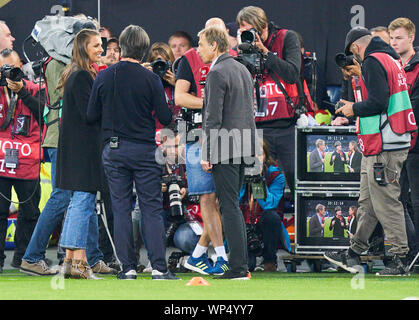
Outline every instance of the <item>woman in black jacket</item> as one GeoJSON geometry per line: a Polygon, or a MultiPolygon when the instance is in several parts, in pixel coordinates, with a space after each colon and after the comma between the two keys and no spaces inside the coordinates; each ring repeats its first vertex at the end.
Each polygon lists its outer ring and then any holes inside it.
{"type": "Polygon", "coordinates": [[[83,29],[75,36],[72,61],[63,72],[58,88],[64,89],[62,114],[59,137],[56,176],[56,186],[61,189],[72,190],[72,195],[62,232],[60,245],[67,250],[63,275],[78,278],[90,279],[95,278],[87,262],[86,253],[87,243],[97,241],[98,236],[97,225],[97,217],[95,213],[96,193],[102,189],[101,160],[101,133],[99,124],[88,125],[86,121],[87,107],[93,82],[96,72],[92,65],[99,61],[103,51],[100,34],[94,30],[83,29]]]}

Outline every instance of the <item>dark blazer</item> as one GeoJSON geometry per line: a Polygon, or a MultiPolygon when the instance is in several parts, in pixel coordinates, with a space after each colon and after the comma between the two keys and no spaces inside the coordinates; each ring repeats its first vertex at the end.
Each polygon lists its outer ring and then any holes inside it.
{"type": "Polygon", "coordinates": [[[351,168],[354,169],[354,172],[360,172],[361,168],[362,154],[359,152],[355,152],[352,158],[352,160],[348,159],[348,163],[351,168]]]}
{"type": "Polygon", "coordinates": [[[93,81],[93,79],[89,72],[82,70],[77,70],[71,74],[66,82],[64,89],[62,115],[60,127],[57,157],[56,180],[56,187],[68,190],[90,192],[102,191],[103,184],[102,166],[101,156],[102,152],[101,143],[101,133],[99,123],[88,125],[86,121],[87,108],[93,81]]]}
{"type": "Polygon", "coordinates": [[[333,165],[334,172],[345,172],[345,163],[347,162],[347,158],[345,153],[342,150],[342,155],[344,159],[343,161],[339,153],[335,151],[332,155],[330,161],[330,165],[333,165]],[[333,159],[334,155],[335,157],[334,162],[333,159]]]}
{"type": "Polygon", "coordinates": [[[350,221],[348,228],[350,229],[348,230],[351,234],[355,234],[356,233],[357,225],[357,218],[355,218],[357,217],[353,218],[353,222],[351,219],[351,223],[350,221]]]}
{"type": "Polygon", "coordinates": [[[324,170],[324,165],[320,156],[317,148],[311,152],[309,158],[309,172],[323,172],[324,170]]]}
{"type": "Polygon", "coordinates": [[[323,237],[323,232],[324,232],[319,220],[317,214],[316,214],[310,218],[309,223],[309,237],[323,237]]]}
{"type": "Polygon", "coordinates": [[[254,88],[251,76],[245,66],[238,62],[231,56],[227,53],[220,55],[208,74],[205,88],[205,92],[203,114],[203,131],[204,135],[203,156],[203,160],[209,160],[213,165],[230,159],[237,158],[244,154],[250,156],[254,155],[255,141],[254,100],[254,88]],[[221,142],[221,138],[219,134],[213,137],[209,135],[213,129],[223,129],[230,134],[228,148],[221,153],[221,147],[227,145],[221,142]]]}

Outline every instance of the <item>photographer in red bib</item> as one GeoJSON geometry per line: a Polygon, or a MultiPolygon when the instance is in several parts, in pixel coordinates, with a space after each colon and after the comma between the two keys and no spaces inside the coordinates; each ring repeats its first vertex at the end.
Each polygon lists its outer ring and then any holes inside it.
{"type": "Polygon", "coordinates": [[[6,48],[0,54],[0,194],[0,273],[5,259],[4,251],[7,226],[12,187],[13,186],[20,202],[15,237],[16,248],[13,257],[12,266],[18,269],[40,214],[38,206],[40,199],[40,192],[38,180],[39,174],[40,146],[40,128],[39,109],[44,103],[38,100],[38,85],[24,79],[19,56],[16,52],[6,48]]]}
{"type": "Polygon", "coordinates": [[[294,170],[295,152],[294,148],[295,140],[294,126],[300,114],[312,109],[312,101],[306,84],[301,81],[300,74],[302,60],[301,55],[300,43],[297,35],[294,31],[280,28],[269,22],[263,9],[253,6],[249,6],[241,9],[238,14],[236,20],[239,26],[239,34],[253,29],[256,39],[254,44],[263,55],[264,65],[263,75],[260,77],[259,84],[260,101],[255,112],[255,121],[258,129],[263,129],[263,137],[267,141],[273,158],[279,160],[285,173],[287,183],[290,189],[294,191],[294,170]]]}
{"type": "Polygon", "coordinates": [[[353,29],[347,34],[345,42],[345,54],[353,54],[358,61],[362,61],[362,75],[367,91],[367,97],[361,102],[354,103],[343,100],[344,105],[336,111],[348,117],[358,116],[357,122],[359,143],[363,156],[361,166],[361,175],[357,230],[351,241],[350,248],[343,252],[325,252],[325,258],[335,264],[352,273],[356,273],[361,269],[360,254],[368,249],[368,240],[378,222],[383,226],[384,232],[391,246],[389,253],[393,259],[376,275],[380,276],[406,275],[406,256],[409,250],[407,240],[403,204],[399,201],[400,189],[399,177],[411,145],[412,133],[417,129],[409,97],[405,71],[403,69],[397,53],[379,37],[372,37],[371,32],[364,28],[358,27],[353,29]]]}

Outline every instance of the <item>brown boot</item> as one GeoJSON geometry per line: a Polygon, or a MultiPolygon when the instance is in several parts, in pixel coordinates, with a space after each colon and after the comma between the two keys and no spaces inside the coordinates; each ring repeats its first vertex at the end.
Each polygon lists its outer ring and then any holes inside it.
{"type": "Polygon", "coordinates": [[[93,274],[92,270],[88,264],[88,263],[82,260],[74,260],[72,261],[71,270],[71,277],[77,279],[86,279],[97,280],[102,279],[97,277],[93,274]]]}
{"type": "Polygon", "coordinates": [[[275,263],[270,262],[266,262],[265,264],[264,262],[264,271],[267,272],[275,272],[277,271],[277,267],[275,263]]]}
{"type": "Polygon", "coordinates": [[[64,260],[61,268],[61,272],[63,275],[65,279],[70,278],[71,277],[71,273],[72,259],[70,258],[64,258],[64,260]]]}

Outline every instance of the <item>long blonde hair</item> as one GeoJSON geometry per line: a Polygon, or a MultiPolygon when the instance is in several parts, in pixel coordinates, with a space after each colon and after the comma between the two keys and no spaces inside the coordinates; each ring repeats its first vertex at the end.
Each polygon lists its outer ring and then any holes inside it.
{"type": "Polygon", "coordinates": [[[59,82],[56,89],[61,89],[63,92],[66,81],[69,77],[74,71],[80,70],[86,70],[92,75],[93,79],[96,77],[96,72],[91,65],[90,60],[88,56],[87,49],[87,45],[89,44],[91,37],[96,36],[100,36],[99,32],[95,30],[89,29],[83,29],[75,36],[74,43],[72,53],[72,58],[70,63],[66,67],[63,71],[59,82]]]}

